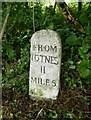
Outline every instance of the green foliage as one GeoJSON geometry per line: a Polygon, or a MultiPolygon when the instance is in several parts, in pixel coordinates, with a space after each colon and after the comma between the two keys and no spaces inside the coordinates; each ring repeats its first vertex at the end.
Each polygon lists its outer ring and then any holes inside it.
{"type": "Polygon", "coordinates": [[[66,111],[68,112],[64,113],[64,118],[65,118],[68,119],[66,118],[70,119],[74,119],[74,113],[71,111],[66,111]]]}
{"type": "Polygon", "coordinates": [[[90,47],[91,46],[87,44],[83,46],[78,49],[80,57],[83,59],[88,59],[89,58],[89,54],[87,53],[90,47]]]}
{"type": "MultiPolygon", "coordinates": [[[[87,15],[88,13],[88,17],[86,17],[83,13],[83,11],[79,16],[79,13],[75,10],[77,10],[77,6],[74,7],[73,5],[69,6],[73,9],[75,15],[81,20],[84,18],[83,22],[86,30],[86,34],[80,35],[76,32],[69,22],[64,19],[64,18],[57,8],[55,14],[53,14],[53,8],[52,6],[46,7],[42,6],[44,5],[40,3],[34,3],[34,15],[35,29],[36,31],[42,29],[52,29],[58,32],[58,33],[62,40],[63,49],[62,58],[62,64],[63,62],[62,68],[62,72],[64,80],[64,85],[67,85],[73,89],[74,88],[79,84],[84,86],[85,85],[83,81],[85,81],[82,79],[86,79],[87,83],[90,75],[90,70],[89,65],[90,67],[89,60],[90,56],[89,52],[91,48],[90,49],[91,27],[91,21],[88,19],[91,17],[89,14],[89,8],[90,10],[89,4],[85,5],[84,3],[84,7],[83,10],[87,15]]],[[[33,33],[33,18],[32,20],[33,12],[33,6],[32,2],[28,7],[27,3],[20,4],[22,3],[13,3],[12,10],[11,9],[9,20],[7,25],[6,32],[3,39],[3,61],[4,59],[3,63],[3,75],[12,76],[19,75],[26,71],[29,72],[29,62],[30,40],[33,33]]],[[[3,23],[7,12],[7,8],[9,5],[9,3],[3,3],[3,23]]]]}
{"type": "Polygon", "coordinates": [[[91,84],[90,80],[91,78],[91,61],[89,60],[90,56],[89,52],[90,48],[91,48],[89,44],[85,44],[83,45],[81,46],[83,47],[79,47],[78,52],[79,50],[79,54],[82,60],[79,61],[78,67],[78,71],[81,77],[86,79],[87,83],[90,84],[91,84]]]}
{"type": "Polygon", "coordinates": [[[70,35],[69,35],[66,40],[66,44],[70,46],[78,45],[76,44],[78,43],[76,35],[74,33],[70,35]]]}
{"type": "Polygon", "coordinates": [[[13,48],[10,44],[6,43],[5,45],[4,43],[4,47],[3,45],[5,52],[6,50],[5,55],[9,60],[15,60],[16,56],[16,54],[14,50],[13,49],[13,48]]]}
{"type": "Polygon", "coordinates": [[[45,109],[44,109],[43,113],[44,111],[44,116],[47,116],[48,119],[58,119],[58,110],[54,109],[55,110],[45,109]]]}
{"type": "Polygon", "coordinates": [[[91,61],[87,60],[84,60],[80,61],[80,63],[78,67],[78,71],[79,71],[81,77],[84,78],[90,78],[91,74],[91,61]]]}
{"type": "MultiPolygon", "coordinates": [[[[89,52],[91,48],[90,49],[91,28],[91,21],[89,20],[90,16],[86,17],[83,13],[83,12],[79,15],[78,14],[76,6],[74,8],[71,4],[71,6],[75,14],[81,20],[83,17],[85,21],[83,22],[86,30],[86,34],[80,35],[76,32],[69,22],[64,19],[64,18],[57,8],[57,9],[54,15],[53,12],[53,8],[52,6],[46,7],[42,6],[44,5],[40,3],[34,3],[34,15],[35,29],[36,31],[42,29],[52,29],[58,32],[58,33],[62,40],[63,49],[62,58],[63,56],[62,63],[63,63],[62,68],[62,72],[65,83],[63,84],[67,85],[69,81],[69,87],[74,88],[73,85],[77,86],[77,82],[74,82],[79,80],[81,81],[79,82],[84,84],[82,78],[86,79],[87,83],[88,82],[87,78],[89,78],[90,74],[90,70],[89,65],[90,67],[89,60],[90,56],[89,52]]],[[[31,3],[29,7],[27,3],[20,4],[22,3],[13,3],[12,10],[11,9],[9,20],[7,25],[6,32],[3,39],[3,59],[5,60],[3,63],[3,71],[4,75],[8,75],[14,76],[17,74],[19,75],[26,71],[29,72],[29,62],[30,40],[33,33],[33,18],[32,20],[33,12],[33,4],[31,3]]],[[[9,5],[9,3],[3,3],[3,21],[4,21],[7,9],[9,5]]],[[[89,14],[89,5],[84,5],[84,9],[82,10],[88,14],[89,14]]]]}
{"type": "MultiPolygon", "coordinates": [[[[83,7],[82,12],[79,14],[77,10],[77,4],[71,4],[70,6],[72,10],[76,16],[81,22],[84,26],[85,30],[85,34],[79,34],[68,21],[66,21],[60,12],[58,8],[56,10],[54,15],[53,12],[53,6],[45,7],[40,3],[34,3],[34,14],[35,30],[37,31],[41,29],[50,29],[54,30],[58,33],[61,38],[62,42],[62,55],[61,78],[64,83],[63,84],[64,87],[68,86],[71,90],[75,89],[78,87],[81,89],[87,88],[85,87],[91,88],[91,44],[91,13],[91,5],[89,4],[84,4],[83,7]]],[[[28,93],[29,79],[30,56],[30,46],[31,48],[30,41],[31,37],[34,32],[33,27],[33,6],[32,2],[28,7],[27,3],[18,3],[14,2],[12,7],[9,18],[6,28],[4,36],[2,42],[3,53],[2,55],[3,59],[2,64],[2,72],[3,77],[2,84],[4,88],[11,88],[18,91],[20,90],[26,92],[24,93],[28,93]]],[[[69,118],[70,119],[74,119],[79,120],[81,119],[83,115],[83,111],[79,111],[79,116],[75,115],[72,110],[66,110],[62,112],[62,117],[64,120],[69,118]]],[[[49,119],[51,118],[58,119],[59,115],[58,112],[61,110],[50,110],[46,109],[48,110],[44,110],[44,115],[49,119]]],[[[7,7],[11,4],[7,3],[4,3],[3,1],[2,6],[3,14],[2,19],[2,23],[4,23],[7,11],[7,7]]],[[[89,105],[88,99],[84,97],[84,103],[88,105],[89,105]]],[[[17,101],[12,101],[12,104],[15,105],[17,101]]],[[[12,118],[12,114],[11,112],[11,116],[12,118]]]]}

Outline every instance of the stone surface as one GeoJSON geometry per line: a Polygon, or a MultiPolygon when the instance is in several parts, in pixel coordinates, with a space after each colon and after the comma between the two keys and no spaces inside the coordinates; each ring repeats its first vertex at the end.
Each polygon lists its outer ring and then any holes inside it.
{"type": "Polygon", "coordinates": [[[56,32],[55,32],[51,30],[41,30],[36,32],[35,32],[32,37],[31,40],[30,61],[30,68],[29,85],[29,95],[31,95],[31,97],[39,98],[39,99],[43,98],[50,99],[48,98],[55,99],[56,99],[58,95],[60,84],[60,78],[61,60],[61,40],[56,32]]]}

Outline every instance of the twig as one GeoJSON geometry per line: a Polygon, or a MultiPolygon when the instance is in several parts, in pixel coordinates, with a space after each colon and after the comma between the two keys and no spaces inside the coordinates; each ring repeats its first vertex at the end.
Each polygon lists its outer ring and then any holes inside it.
{"type": "Polygon", "coordinates": [[[36,120],[37,120],[38,117],[41,112],[42,112],[43,108],[41,109],[40,110],[37,115],[35,119],[36,120]]]}
{"type": "Polygon", "coordinates": [[[55,2],[53,11],[53,15],[55,13],[55,9],[56,9],[57,2],[55,2]]]}

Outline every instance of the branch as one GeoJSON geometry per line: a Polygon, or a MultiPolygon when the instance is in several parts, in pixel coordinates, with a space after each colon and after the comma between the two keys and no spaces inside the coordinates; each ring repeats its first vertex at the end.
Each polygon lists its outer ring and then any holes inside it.
{"type": "Polygon", "coordinates": [[[61,10],[64,17],[64,18],[73,24],[79,33],[84,33],[85,31],[83,26],[80,22],[74,15],[70,9],[65,2],[60,3],[62,2],[57,2],[57,4],[60,10],[61,10]]]}
{"type": "Polygon", "coordinates": [[[2,29],[0,33],[0,40],[2,40],[3,35],[5,31],[6,25],[8,21],[9,16],[12,5],[12,2],[10,6],[10,7],[7,8],[7,14],[3,25],[2,29]]]}

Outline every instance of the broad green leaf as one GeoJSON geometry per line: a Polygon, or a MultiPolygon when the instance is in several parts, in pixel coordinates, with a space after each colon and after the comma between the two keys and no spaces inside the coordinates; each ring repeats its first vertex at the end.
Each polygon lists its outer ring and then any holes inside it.
{"type": "Polygon", "coordinates": [[[86,45],[85,45],[79,48],[78,50],[81,58],[86,59],[90,58],[89,57],[89,55],[85,53],[89,52],[88,51],[90,47],[88,44],[86,45]]]}
{"type": "Polygon", "coordinates": [[[78,71],[81,77],[84,78],[88,78],[90,76],[91,70],[90,71],[91,62],[88,60],[83,60],[83,62],[82,60],[78,66],[78,71]]]}
{"type": "Polygon", "coordinates": [[[91,47],[87,44],[88,45],[85,45],[79,48],[79,53],[87,53],[89,48],[91,47]]]}

